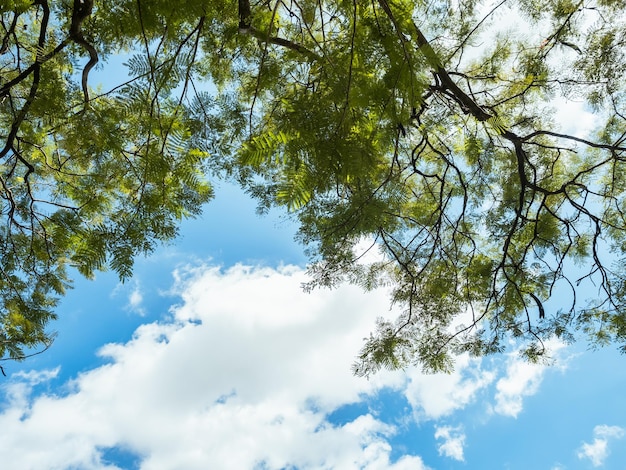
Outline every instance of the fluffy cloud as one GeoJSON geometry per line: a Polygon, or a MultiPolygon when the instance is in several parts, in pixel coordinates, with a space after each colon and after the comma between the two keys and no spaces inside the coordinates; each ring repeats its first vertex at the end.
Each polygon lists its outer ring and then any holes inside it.
{"type": "MultiPolygon", "coordinates": [[[[544,368],[526,365],[509,356],[504,379],[497,380],[498,363],[459,355],[454,374],[424,375],[414,368],[403,372],[382,372],[367,380],[352,377],[350,365],[378,316],[388,312],[388,295],[383,291],[364,293],[358,288],[348,286],[307,294],[299,287],[308,279],[303,271],[297,267],[255,268],[239,265],[225,271],[212,266],[189,267],[176,273],[174,292],[181,298],[180,304],[171,307],[167,318],[140,326],[128,342],[104,345],[98,352],[108,363],[80,374],[53,394],[45,382],[58,376],[59,369],[15,374],[4,387],[4,406],[0,412],[0,453],[18,469],[52,468],[114,469],[115,453],[129,454],[143,469],[267,468],[426,469],[424,462],[415,454],[392,460],[391,442],[409,420],[438,420],[490,397],[496,384],[496,410],[511,417],[520,411],[523,397],[536,391],[544,368]],[[341,407],[374,399],[383,388],[405,397],[411,407],[402,421],[363,407],[359,415],[339,423],[328,416],[341,407]]],[[[435,424],[439,455],[463,461],[465,436],[462,428],[435,424]]]]}
{"type": "Polygon", "coordinates": [[[397,429],[366,412],[341,426],[326,421],[328,413],[345,404],[356,402],[384,387],[399,388],[405,381],[401,374],[382,373],[368,381],[355,378],[349,372],[353,358],[375,317],[388,309],[385,293],[363,294],[360,290],[349,287],[307,295],[299,289],[305,274],[296,268],[268,269],[237,266],[223,273],[218,268],[202,267],[179,272],[177,288],[184,302],[172,309],[169,320],[141,325],[127,344],[108,344],[99,351],[110,363],[81,374],[66,385],[65,395],[40,394],[34,397],[33,386],[54,377],[57,371],[15,375],[5,390],[5,406],[0,416],[0,453],[17,468],[51,468],[114,469],[105,457],[107,449],[124,449],[140,460],[142,469],[271,468],[311,468],[426,469],[420,457],[409,455],[391,463],[389,440],[397,429]]]}
{"type": "Polygon", "coordinates": [[[495,372],[481,369],[481,360],[473,358],[466,354],[456,357],[455,370],[450,374],[437,374],[425,375],[414,369],[407,371],[408,383],[405,392],[407,399],[414,409],[417,418],[435,419],[449,415],[453,412],[463,408],[476,400],[478,392],[486,388],[495,378],[495,372]]]}
{"type": "MultiPolygon", "coordinates": [[[[496,384],[496,391],[494,412],[506,416],[517,417],[522,410],[524,397],[531,396],[537,393],[540,384],[546,371],[550,366],[540,363],[532,364],[519,357],[516,353],[510,353],[505,376],[499,379],[496,384]]],[[[555,340],[546,345],[551,354],[555,354],[563,348],[564,344],[555,340]]],[[[566,361],[561,361],[561,367],[565,367],[566,361]]]]}
{"type": "Polygon", "coordinates": [[[593,434],[594,439],[592,443],[588,443],[584,442],[577,453],[578,458],[582,459],[586,458],[590,460],[593,466],[597,467],[602,465],[609,454],[608,445],[610,439],[619,439],[624,436],[625,430],[618,426],[599,425],[594,427],[593,434]]]}
{"type": "Polygon", "coordinates": [[[497,389],[495,411],[500,414],[515,417],[522,411],[524,397],[532,395],[536,393],[543,376],[543,366],[536,364],[530,364],[521,360],[512,360],[507,369],[506,376],[500,379],[496,385],[497,389]]]}
{"type": "Polygon", "coordinates": [[[464,461],[464,454],[465,434],[462,429],[462,427],[440,426],[442,427],[436,427],[435,437],[437,440],[442,439],[444,442],[438,445],[438,450],[440,455],[444,455],[453,459],[460,461],[464,461]]]}

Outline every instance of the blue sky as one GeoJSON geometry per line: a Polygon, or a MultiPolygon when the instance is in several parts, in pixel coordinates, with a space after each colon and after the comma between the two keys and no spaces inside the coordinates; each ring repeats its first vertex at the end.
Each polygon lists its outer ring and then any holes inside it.
{"type": "MultiPolygon", "coordinates": [[[[392,315],[385,291],[365,293],[350,285],[306,294],[300,287],[306,280],[304,249],[293,241],[295,226],[279,212],[257,217],[254,202],[232,185],[217,183],[216,196],[199,219],[183,223],[179,240],[137,261],[133,278],[121,285],[113,273],[99,273],[94,281],[79,279],[58,308],[59,319],[52,326],[59,334],[51,349],[22,363],[3,362],[8,378],[0,377],[0,468],[12,470],[91,469],[193,470],[198,469],[368,469],[372,470],[475,469],[624,469],[626,460],[626,359],[613,347],[589,352],[582,343],[570,347],[553,342],[553,366],[529,365],[518,358],[513,345],[507,354],[478,359],[461,356],[452,375],[424,375],[417,369],[380,373],[368,380],[352,377],[350,367],[377,316],[392,315]]],[[[579,104],[559,102],[555,118],[569,132],[573,126],[584,134],[595,125],[592,116],[583,112],[579,104]]]]}
{"type": "Polygon", "coordinates": [[[79,280],[59,308],[58,339],[50,350],[23,363],[4,363],[8,376],[2,383],[3,404],[0,414],[0,454],[12,469],[398,469],[623,469],[626,455],[625,359],[612,347],[595,352],[553,343],[555,364],[548,367],[521,362],[515,353],[481,359],[460,358],[452,375],[422,375],[418,369],[381,373],[367,381],[350,375],[350,364],[378,315],[390,315],[385,292],[364,293],[351,286],[305,294],[299,287],[306,278],[303,250],[293,240],[295,225],[273,213],[265,217],[256,216],[254,203],[234,187],[222,183],[201,219],[184,223],[179,241],[137,261],[135,276],[123,286],[109,273],[99,274],[95,281],[79,280]]]}

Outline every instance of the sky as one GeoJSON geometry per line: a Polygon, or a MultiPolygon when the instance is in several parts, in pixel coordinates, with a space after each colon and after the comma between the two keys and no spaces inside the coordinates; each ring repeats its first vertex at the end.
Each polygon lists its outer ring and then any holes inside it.
{"type": "MultiPolygon", "coordinates": [[[[512,470],[626,469],[626,359],[612,346],[597,351],[587,350],[584,343],[569,346],[551,342],[552,365],[531,365],[520,359],[513,344],[506,353],[482,358],[458,357],[452,374],[425,375],[418,368],[381,372],[367,379],[352,376],[351,365],[379,316],[393,316],[385,290],[366,293],[351,285],[305,293],[301,287],[307,279],[304,249],[293,240],[296,225],[279,213],[257,216],[254,203],[236,187],[216,182],[216,195],[198,219],[182,223],[180,238],[136,263],[134,277],[121,285],[113,273],[99,273],[93,282],[79,278],[57,309],[59,319],[51,326],[59,333],[50,350],[20,363],[3,362],[7,377],[0,377],[0,468],[11,470],[54,470],[334,469],[343,470],[508,469],[512,470]]],[[[594,120],[575,103],[559,102],[557,118],[566,131],[591,129],[594,120]]]]}
{"type": "Polygon", "coordinates": [[[626,454],[626,407],[622,396],[626,385],[625,359],[614,347],[589,352],[584,345],[551,344],[554,362],[551,366],[531,365],[520,360],[514,349],[501,355],[479,359],[459,356],[453,374],[424,375],[417,369],[379,373],[369,379],[353,377],[350,366],[378,316],[393,315],[385,291],[364,292],[353,286],[304,293],[300,285],[307,280],[303,248],[294,242],[295,225],[279,213],[257,216],[254,203],[236,188],[222,182],[201,218],[183,224],[179,240],[138,261],[134,277],[123,285],[110,273],[99,274],[94,281],[79,280],[58,308],[57,339],[49,350],[24,362],[3,364],[8,376],[0,384],[0,453],[5,469],[394,469],[624,469],[626,454]]]}

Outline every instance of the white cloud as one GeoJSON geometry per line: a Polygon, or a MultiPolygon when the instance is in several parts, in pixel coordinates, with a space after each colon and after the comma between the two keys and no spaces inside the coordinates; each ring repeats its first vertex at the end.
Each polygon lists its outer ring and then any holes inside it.
{"type": "Polygon", "coordinates": [[[128,297],[128,309],[141,315],[145,315],[145,311],[142,306],[143,300],[143,295],[139,283],[136,283],[133,289],[130,293],[128,297]]]}
{"type": "Polygon", "coordinates": [[[506,376],[497,381],[496,388],[497,389],[495,411],[500,414],[515,417],[522,411],[524,397],[534,395],[537,391],[543,377],[544,367],[538,364],[530,364],[520,359],[511,361],[507,368],[506,376]]]}
{"type": "MultiPolygon", "coordinates": [[[[484,371],[484,361],[464,355],[458,356],[454,374],[425,375],[411,367],[404,373],[383,371],[368,380],[353,377],[349,372],[355,356],[378,316],[388,312],[388,295],[383,291],[364,293],[360,288],[348,286],[306,294],[300,288],[307,278],[299,267],[255,268],[238,265],[223,272],[217,267],[203,266],[177,271],[174,292],[182,299],[166,319],[140,326],[126,344],[106,344],[98,353],[110,363],[83,373],[64,385],[64,396],[40,394],[49,387],[37,385],[57,376],[58,370],[15,374],[4,388],[5,406],[0,413],[0,453],[17,468],[50,468],[113,469],[105,462],[108,448],[122,448],[139,458],[142,469],[199,468],[283,468],[291,465],[301,469],[313,468],[426,469],[420,457],[411,454],[391,463],[391,437],[404,425],[399,421],[385,422],[386,415],[366,412],[349,422],[329,423],[328,415],[341,406],[359,402],[387,387],[405,396],[412,409],[405,419],[436,420],[474,404],[496,381],[497,366],[484,371]]],[[[543,369],[528,369],[516,359],[509,359],[506,377],[497,382],[497,410],[516,417],[523,396],[536,392],[543,369]]],[[[465,434],[461,428],[437,426],[438,453],[462,462],[465,434]]]]}
{"type": "MultiPolygon", "coordinates": [[[[516,417],[522,411],[524,398],[536,394],[542,381],[546,369],[553,366],[539,363],[530,363],[522,358],[516,353],[510,353],[506,373],[506,375],[497,381],[496,386],[497,391],[495,396],[496,402],[494,409],[496,413],[507,416],[516,417]]],[[[545,344],[552,354],[556,353],[564,347],[563,343],[556,341],[552,341],[545,344]]],[[[562,362],[561,367],[564,367],[562,362]]]]}
{"type": "Polygon", "coordinates": [[[459,461],[464,461],[464,446],[466,437],[461,426],[456,427],[446,426],[442,426],[440,427],[436,427],[435,438],[438,439],[443,439],[443,443],[439,444],[438,447],[439,454],[446,456],[459,461]]]}
{"type": "Polygon", "coordinates": [[[495,378],[495,372],[481,369],[481,359],[471,358],[467,353],[456,357],[455,370],[450,374],[424,374],[415,369],[408,371],[409,381],[405,391],[407,399],[412,406],[418,418],[436,419],[448,415],[457,410],[461,409],[475,401],[478,392],[487,387],[495,378]]]}
{"type": "Polygon", "coordinates": [[[595,439],[591,444],[587,443],[583,443],[577,455],[578,455],[579,459],[587,458],[591,460],[592,464],[595,466],[601,466],[608,454],[607,441],[603,439],[595,439]]]}
{"type": "Polygon", "coordinates": [[[129,305],[133,308],[137,308],[142,303],[143,299],[141,292],[137,286],[131,293],[129,297],[129,305]]]}
{"type": "Polygon", "coordinates": [[[146,313],[143,304],[144,298],[142,289],[140,284],[137,280],[129,284],[119,282],[111,292],[111,297],[116,297],[120,295],[126,296],[127,300],[126,304],[124,308],[126,311],[135,313],[141,316],[145,316],[146,313]]]}
{"type": "Polygon", "coordinates": [[[625,430],[619,426],[599,425],[594,428],[594,435],[598,437],[605,438],[623,438],[625,430]]]}
{"type": "MultiPolygon", "coordinates": [[[[302,468],[426,469],[420,457],[408,455],[391,463],[389,440],[396,428],[367,413],[339,426],[326,421],[327,414],[341,405],[353,403],[385,386],[398,389],[405,381],[401,373],[381,373],[368,381],[350,376],[350,365],[375,317],[388,309],[387,296],[382,292],[366,294],[356,288],[348,287],[307,295],[299,289],[305,275],[298,268],[286,267],[278,270],[237,266],[223,273],[217,268],[202,267],[179,273],[178,288],[184,302],[171,310],[171,320],[141,325],[127,344],[108,344],[99,352],[111,362],[79,375],[66,386],[68,392],[65,396],[48,395],[30,396],[34,381],[46,379],[46,373],[14,376],[5,391],[9,400],[0,415],[0,453],[17,468],[50,468],[113,469],[102,459],[106,448],[121,447],[140,457],[142,469],[252,468],[263,463],[268,468],[282,468],[291,465],[302,468]]],[[[59,370],[47,373],[50,379],[59,370]]]]}
{"type": "Polygon", "coordinates": [[[609,439],[619,439],[623,437],[625,432],[624,428],[617,426],[599,425],[594,427],[593,434],[594,439],[592,443],[588,443],[584,442],[577,453],[578,458],[581,459],[588,458],[591,462],[593,466],[597,467],[602,465],[609,454],[608,445],[609,439]]]}
{"type": "Polygon", "coordinates": [[[22,382],[27,383],[31,385],[35,385],[41,383],[46,382],[58,376],[58,374],[60,371],[60,367],[50,370],[45,370],[37,371],[33,370],[28,372],[20,371],[12,375],[15,378],[20,378],[22,382]]]}

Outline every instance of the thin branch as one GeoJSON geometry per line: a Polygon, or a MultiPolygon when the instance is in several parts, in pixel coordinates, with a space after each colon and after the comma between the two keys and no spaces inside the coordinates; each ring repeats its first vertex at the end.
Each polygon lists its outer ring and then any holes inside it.
{"type": "Polygon", "coordinates": [[[251,9],[249,0],[239,0],[239,31],[245,34],[249,34],[256,38],[263,43],[269,43],[281,46],[302,54],[313,60],[322,60],[321,56],[301,45],[285,39],[271,35],[271,26],[278,7],[278,3],[276,4],[270,24],[270,29],[266,32],[262,32],[251,25],[251,9]]]}

